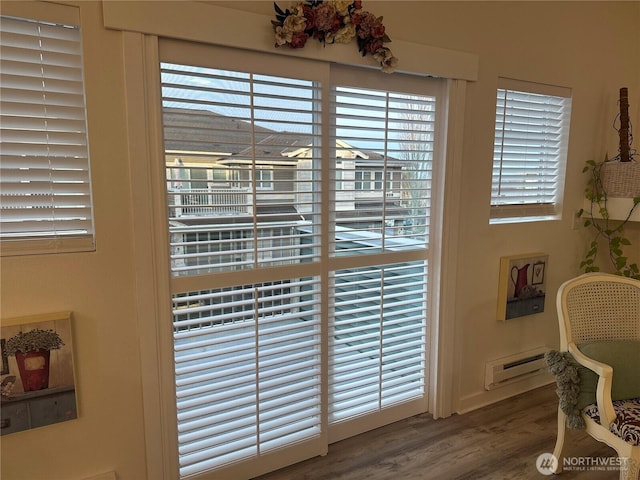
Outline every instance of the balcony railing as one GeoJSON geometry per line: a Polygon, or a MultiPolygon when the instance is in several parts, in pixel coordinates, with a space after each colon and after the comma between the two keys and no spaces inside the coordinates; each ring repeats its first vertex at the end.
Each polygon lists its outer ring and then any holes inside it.
{"type": "Polygon", "coordinates": [[[217,188],[213,189],[169,189],[168,193],[173,216],[177,217],[186,216],[210,216],[236,214],[244,214],[253,215],[253,209],[252,192],[248,189],[242,188],[217,188]]]}

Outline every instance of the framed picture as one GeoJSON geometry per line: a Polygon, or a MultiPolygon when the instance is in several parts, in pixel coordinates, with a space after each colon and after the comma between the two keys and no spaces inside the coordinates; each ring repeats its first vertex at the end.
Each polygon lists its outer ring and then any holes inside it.
{"type": "Polygon", "coordinates": [[[546,262],[539,261],[533,264],[532,281],[531,280],[532,285],[540,285],[544,284],[544,278],[545,268],[546,262]]]}
{"type": "Polygon", "coordinates": [[[544,312],[545,294],[545,281],[548,259],[548,255],[540,253],[518,255],[501,257],[500,262],[498,295],[497,320],[507,320],[544,312]]]}
{"type": "Polygon", "coordinates": [[[74,369],[71,312],[59,312],[57,313],[3,319],[0,331],[2,355],[2,367],[1,390],[2,399],[1,420],[3,427],[0,431],[1,436],[77,418],[76,390],[74,369]]]}

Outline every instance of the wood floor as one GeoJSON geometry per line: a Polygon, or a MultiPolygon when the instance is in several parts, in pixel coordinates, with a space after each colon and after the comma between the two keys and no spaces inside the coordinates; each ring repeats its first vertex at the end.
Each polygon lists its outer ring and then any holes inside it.
{"type": "MultiPolygon", "coordinates": [[[[554,384],[469,413],[436,420],[425,414],[410,418],[328,446],[329,453],[260,477],[255,480],[478,480],[482,479],[501,480],[551,479],[558,480],[576,480],[618,479],[618,472],[596,471],[565,471],[560,476],[546,477],[537,472],[535,462],[539,454],[552,452],[555,443],[557,402],[554,384]]],[[[565,455],[579,457],[615,457],[615,451],[591,438],[582,431],[569,430],[565,444],[565,455]]]]}

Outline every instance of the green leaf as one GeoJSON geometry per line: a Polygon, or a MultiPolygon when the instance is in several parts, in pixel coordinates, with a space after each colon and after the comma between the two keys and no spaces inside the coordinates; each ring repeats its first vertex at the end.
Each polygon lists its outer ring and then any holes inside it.
{"type": "Polygon", "coordinates": [[[631,242],[626,238],[622,237],[621,239],[620,237],[620,243],[624,245],[631,245],[631,242]]]}
{"type": "Polygon", "coordinates": [[[281,15],[285,15],[285,12],[278,6],[276,2],[274,2],[274,8],[276,12],[277,13],[281,15]]]}

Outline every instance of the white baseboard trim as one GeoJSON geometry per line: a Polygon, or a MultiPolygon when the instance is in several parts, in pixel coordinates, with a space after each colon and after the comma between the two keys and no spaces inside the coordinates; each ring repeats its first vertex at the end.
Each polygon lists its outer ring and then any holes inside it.
{"type": "Polygon", "coordinates": [[[506,399],[555,382],[554,377],[549,373],[545,373],[538,376],[527,379],[499,388],[492,390],[483,390],[461,398],[459,403],[459,407],[456,413],[463,414],[506,399]]]}

